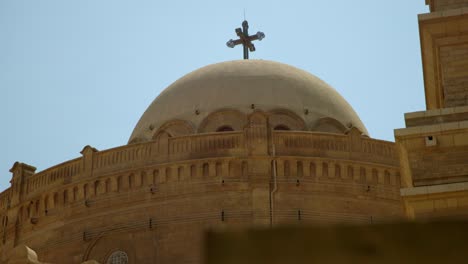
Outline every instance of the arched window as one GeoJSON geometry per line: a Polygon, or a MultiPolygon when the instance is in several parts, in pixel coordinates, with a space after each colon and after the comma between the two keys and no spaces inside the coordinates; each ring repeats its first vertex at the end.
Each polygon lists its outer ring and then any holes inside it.
{"type": "Polygon", "coordinates": [[[121,191],[123,187],[123,181],[122,176],[118,176],[117,179],[117,191],[121,191]]]}
{"type": "Polygon", "coordinates": [[[180,166],[179,168],[178,166],[178,171],[177,175],[178,174],[177,176],[179,181],[183,178],[184,174],[184,167],[180,166]]]}
{"type": "Polygon", "coordinates": [[[35,205],[35,215],[38,216],[40,212],[39,213],[40,204],[40,200],[36,200],[35,205]]]}
{"type": "Polygon", "coordinates": [[[236,165],[234,161],[229,161],[228,168],[228,176],[232,177],[237,176],[239,175],[236,175],[241,173],[239,172],[238,171],[237,169],[236,171],[236,165]],[[235,173],[237,172],[239,173],[235,173]]]}
{"type": "Polygon", "coordinates": [[[135,186],[135,178],[134,174],[130,174],[128,178],[129,189],[130,188],[134,188],[135,186]]]}
{"type": "Polygon", "coordinates": [[[47,212],[49,208],[49,196],[45,196],[44,201],[44,207],[45,213],[47,216],[47,212]]]}
{"type": "Polygon", "coordinates": [[[297,164],[297,175],[298,177],[302,177],[303,175],[303,163],[302,161],[298,161],[297,164]]]}
{"type": "Polygon", "coordinates": [[[347,170],[347,175],[349,178],[353,178],[354,176],[354,170],[352,166],[350,165],[348,165],[347,170]]]}
{"type": "Polygon", "coordinates": [[[170,179],[172,175],[172,171],[171,167],[167,167],[165,171],[166,171],[166,179],[170,179]]]}
{"type": "Polygon", "coordinates": [[[374,182],[378,182],[378,173],[377,169],[372,169],[372,181],[374,182]]]}
{"type": "Polygon", "coordinates": [[[280,124],[280,125],[275,126],[274,129],[274,130],[283,131],[289,131],[290,129],[288,126],[280,124]]]}
{"type": "Polygon", "coordinates": [[[391,183],[390,176],[390,172],[386,170],[384,172],[384,182],[385,184],[389,184],[391,183]]]}
{"type": "Polygon", "coordinates": [[[328,163],[324,163],[326,162],[322,163],[322,176],[324,177],[328,177],[328,163]]]}
{"type": "Polygon", "coordinates": [[[225,132],[234,131],[234,130],[231,126],[225,125],[220,127],[215,131],[218,132],[225,132]]]}
{"type": "Polygon", "coordinates": [[[314,162],[311,162],[310,165],[309,170],[310,168],[310,175],[311,177],[315,177],[316,175],[316,167],[314,162]]]}
{"type": "Polygon", "coordinates": [[[94,184],[94,195],[97,196],[99,192],[101,182],[100,184],[100,181],[95,181],[94,184]]]}
{"type": "Polygon", "coordinates": [[[63,195],[63,203],[66,204],[68,203],[68,190],[64,190],[63,195]]]}
{"type": "Polygon", "coordinates": [[[360,181],[362,182],[366,182],[366,169],[364,167],[360,167],[360,181]]]}
{"type": "Polygon", "coordinates": [[[109,264],[128,264],[128,257],[126,253],[122,251],[115,251],[109,256],[106,263],[109,264]]]}
{"type": "Polygon", "coordinates": [[[159,170],[157,169],[153,171],[153,185],[157,184],[159,179],[159,170]]]}
{"type": "Polygon", "coordinates": [[[209,165],[208,163],[204,163],[203,166],[203,176],[205,177],[209,176],[209,165]]]}
{"type": "Polygon", "coordinates": [[[55,208],[57,207],[59,202],[58,193],[54,193],[53,199],[54,207],[55,208]]]}
{"type": "Polygon", "coordinates": [[[335,177],[340,178],[341,176],[341,166],[339,164],[335,164],[335,177]]]}
{"type": "Polygon", "coordinates": [[[248,175],[248,165],[247,161],[243,161],[241,166],[243,167],[241,167],[242,171],[242,176],[244,176],[244,177],[248,175]]]}
{"type": "Polygon", "coordinates": [[[196,166],[195,165],[191,165],[190,168],[190,175],[191,177],[195,177],[196,175],[196,166]]]}
{"type": "Polygon", "coordinates": [[[284,163],[284,176],[288,177],[289,175],[290,177],[290,165],[289,161],[286,160],[284,163]]]}
{"type": "Polygon", "coordinates": [[[144,171],[143,170],[140,174],[140,182],[141,186],[143,186],[147,184],[147,173],[144,171]]]}
{"type": "Polygon", "coordinates": [[[105,184],[105,192],[107,193],[111,191],[111,179],[106,179],[105,184]]]}
{"type": "Polygon", "coordinates": [[[77,201],[78,197],[78,187],[74,187],[73,190],[73,201],[77,201]]]}
{"type": "Polygon", "coordinates": [[[219,162],[217,162],[215,168],[216,176],[221,176],[222,170],[222,164],[219,162]]]}
{"type": "Polygon", "coordinates": [[[27,207],[27,217],[28,219],[32,217],[32,204],[30,203],[27,207]]]}
{"type": "Polygon", "coordinates": [[[87,199],[89,194],[88,191],[88,184],[84,184],[83,189],[83,194],[85,199],[87,199]]]}

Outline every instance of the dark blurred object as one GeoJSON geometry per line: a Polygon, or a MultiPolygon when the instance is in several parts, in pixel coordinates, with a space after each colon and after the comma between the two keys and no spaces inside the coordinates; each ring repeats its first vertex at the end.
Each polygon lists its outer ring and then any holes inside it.
{"type": "Polygon", "coordinates": [[[434,222],[432,223],[402,223],[354,226],[300,226],[282,227],[270,229],[253,229],[244,231],[210,232],[206,234],[205,264],[232,264],[237,263],[276,264],[291,263],[295,264],[308,263],[404,263],[468,263],[468,222],[434,222]]]}

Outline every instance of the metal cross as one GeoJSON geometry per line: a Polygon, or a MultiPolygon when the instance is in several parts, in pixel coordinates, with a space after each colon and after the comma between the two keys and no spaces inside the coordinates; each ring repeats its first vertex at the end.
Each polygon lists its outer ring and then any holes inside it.
{"type": "Polygon", "coordinates": [[[233,48],[237,45],[242,44],[243,46],[244,55],[244,59],[249,59],[249,51],[254,52],[255,51],[255,47],[252,42],[252,41],[257,40],[261,41],[261,40],[266,37],[264,33],[259,31],[254,35],[249,36],[248,31],[249,25],[248,27],[248,23],[245,19],[242,24],[242,29],[238,27],[235,31],[239,39],[236,40],[230,39],[226,44],[228,47],[233,48]]]}

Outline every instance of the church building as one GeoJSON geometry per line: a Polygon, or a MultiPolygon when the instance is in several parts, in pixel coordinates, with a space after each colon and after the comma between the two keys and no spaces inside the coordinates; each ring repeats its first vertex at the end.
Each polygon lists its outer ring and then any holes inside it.
{"type": "Polygon", "coordinates": [[[266,60],[248,60],[248,54],[256,49],[252,42],[266,37],[262,32],[249,36],[247,21],[236,31],[240,39],[228,41],[228,46],[243,45],[245,60],[222,62],[202,67],[178,79],[157,96],[142,115],[127,143],[110,149],[98,150],[91,146],[85,146],[77,157],[37,173],[34,166],[16,161],[11,168],[11,187],[0,194],[0,263],[176,263],[203,264],[204,231],[210,230],[243,229],[250,227],[273,227],[289,224],[323,224],[346,223],[369,225],[376,223],[447,218],[452,219],[467,218],[468,212],[468,0],[426,0],[431,12],[419,16],[425,91],[427,110],[405,114],[406,128],[395,129],[395,143],[372,138],[351,105],[333,88],[316,76],[290,65],[266,60]]]}

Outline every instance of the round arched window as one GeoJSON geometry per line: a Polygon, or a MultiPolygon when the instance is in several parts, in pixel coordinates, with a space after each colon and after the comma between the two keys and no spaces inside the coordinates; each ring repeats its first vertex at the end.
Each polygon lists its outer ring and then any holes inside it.
{"type": "Polygon", "coordinates": [[[285,125],[278,125],[274,127],[274,130],[278,130],[285,131],[290,130],[289,127],[288,127],[285,125]]]}
{"type": "Polygon", "coordinates": [[[122,251],[116,251],[112,253],[107,260],[107,264],[128,264],[128,257],[126,253],[122,251]]]}
{"type": "Polygon", "coordinates": [[[233,131],[235,130],[231,127],[226,125],[224,126],[222,126],[217,129],[217,132],[224,132],[233,131]]]}

